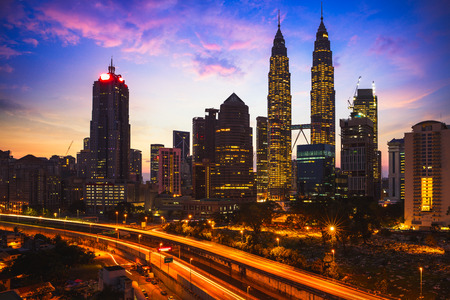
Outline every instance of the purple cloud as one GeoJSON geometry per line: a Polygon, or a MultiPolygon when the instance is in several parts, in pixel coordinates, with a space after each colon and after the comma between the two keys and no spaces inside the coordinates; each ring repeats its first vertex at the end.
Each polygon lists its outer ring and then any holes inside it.
{"type": "Polygon", "coordinates": [[[10,65],[7,64],[3,66],[0,66],[0,72],[12,73],[14,71],[14,67],[13,69],[10,65]]]}
{"type": "Polygon", "coordinates": [[[0,45],[0,56],[2,56],[8,59],[15,56],[21,55],[24,53],[15,50],[6,46],[2,45],[0,45]]]}
{"type": "Polygon", "coordinates": [[[39,42],[35,39],[31,38],[28,38],[23,40],[25,43],[33,45],[35,47],[37,47],[38,43],[39,42]]]}
{"type": "Polygon", "coordinates": [[[193,60],[194,69],[201,77],[205,77],[214,74],[216,74],[223,77],[227,77],[235,75],[242,75],[243,73],[240,68],[233,64],[231,60],[217,57],[219,56],[213,55],[205,56],[197,55],[193,60]]]}

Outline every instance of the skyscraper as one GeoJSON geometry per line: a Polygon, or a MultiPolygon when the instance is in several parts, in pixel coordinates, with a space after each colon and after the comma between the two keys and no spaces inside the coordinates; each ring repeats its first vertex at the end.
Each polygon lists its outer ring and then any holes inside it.
{"type": "Polygon", "coordinates": [[[335,101],[334,78],[334,68],[332,62],[332,52],[330,49],[330,42],[328,38],[328,33],[323,22],[323,12],[321,18],[321,22],[317,31],[313,54],[313,65],[311,69],[312,82],[311,91],[311,144],[320,144],[335,145],[335,101]]]}
{"type": "Polygon", "coordinates": [[[291,160],[291,101],[290,84],[289,61],[287,54],[287,49],[285,45],[285,41],[280,29],[280,21],[278,21],[278,30],[275,36],[272,49],[272,54],[270,58],[270,70],[268,76],[269,81],[268,98],[268,200],[282,201],[286,200],[291,187],[291,160]]]}
{"type": "Polygon", "coordinates": [[[257,117],[256,142],[256,159],[257,175],[256,179],[257,189],[257,200],[263,200],[267,199],[268,175],[268,147],[267,149],[268,130],[267,125],[268,121],[266,117],[261,117],[257,117]]]}
{"type": "Polygon", "coordinates": [[[221,106],[218,118],[218,124],[216,128],[216,161],[217,169],[216,174],[213,178],[213,187],[215,197],[220,198],[251,200],[256,199],[253,169],[252,129],[250,125],[248,106],[234,93],[227,98],[221,106]]]}
{"type": "Polygon", "coordinates": [[[405,148],[404,139],[393,139],[388,142],[389,169],[388,181],[389,187],[388,198],[391,203],[395,203],[404,202],[405,192],[405,148]]]}
{"type": "Polygon", "coordinates": [[[90,138],[91,162],[90,179],[99,179],[120,181],[124,182],[129,179],[129,164],[128,160],[130,148],[129,100],[129,92],[128,87],[121,75],[115,74],[115,68],[112,63],[108,68],[108,73],[103,73],[93,85],[93,96],[92,119],[90,129],[90,138]]]}
{"type": "Polygon", "coordinates": [[[374,129],[373,137],[374,151],[376,152],[374,156],[373,169],[374,191],[374,195],[378,200],[381,195],[381,153],[378,149],[378,114],[377,97],[375,93],[374,89],[358,89],[357,94],[353,102],[353,113],[358,115],[362,117],[366,117],[370,119],[373,123],[373,131],[374,129]]]}
{"type": "Polygon", "coordinates": [[[202,117],[194,117],[192,122],[193,128],[192,130],[193,134],[193,163],[203,162],[201,161],[206,157],[205,141],[205,119],[202,117]]]}
{"type": "Polygon", "coordinates": [[[139,183],[143,182],[142,181],[142,151],[135,149],[130,149],[129,161],[130,165],[130,180],[139,183]]]}
{"type": "Polygon", "coordinates": [[[150,147],[150,164],[151,162],[150,169],[150,182],[154,184],[158,182],[159,159],[159,150],[160,148],[164,148],[164,145],[160,144],[151,144],[150,147]]]}
{"type": "Polygon", "coordinates": [[[181,150],[181,160],[185,162],[187,158],[190,154],[190,134],[189,132],[173,130],[173,148],[177,148],[181,150]]]}
{"type": "Polygon", "coordinates": [[[169,193],[175,196],[181,196],[181,176],[180,172],[181,160],[181,149],[177,148],[159,148],[159,159],[158,182],[158,193],[169,193]]]}
{"type": "Polygon", "coordinates": [[[373,123],[369,118],[360,116],[352,112],[351,119],[340,119],[341,135],[341,168],[348,176],[348,192],[349,196],[368,197],[374,197],[373,163],[376,158],[376,153],[373,141],[373,123]]]}
{"type": "Polygon", "coordinates": [[[428,229],[434,226],[448,226],[450,223],[450,216],[447,212],[450,204],[450,129],[446,124],[436,121],[424,121],[417,124],[412,127],[412,132],[405,133],[405,204],[404,209],[405,224],[419,229],[423,228],[428,229]]]}

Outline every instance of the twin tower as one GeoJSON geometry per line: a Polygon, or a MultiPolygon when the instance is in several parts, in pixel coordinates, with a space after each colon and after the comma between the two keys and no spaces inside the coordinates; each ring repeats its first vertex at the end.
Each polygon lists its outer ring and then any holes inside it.
{"type": "MultiPolygon", "coordinates": [[[[296,183],[292,183],[292,152],[291,131],[292,127],[291,90],[289,63],[285,41],[280,28],[280,21],[278,21],[278,30],[274,39],[270,61],[268,103],[268,118],[260,117],[256,120],[258,129],[257,136],[257,168],[258,198],[279,201],[288,200],[291,187],[296,183]]],[[[334,78],[334,68],[332,64],[332,53],[327,31],[323,22],[323,13],[316,37],[313,54],[313,65],[311,69],[311,143],[335,146],[335,101],[334,78]]]]}

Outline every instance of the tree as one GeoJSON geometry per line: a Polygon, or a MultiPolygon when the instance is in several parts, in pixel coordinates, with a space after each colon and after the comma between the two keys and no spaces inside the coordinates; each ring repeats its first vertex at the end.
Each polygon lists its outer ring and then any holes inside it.
{"type": "Polygon", "coordinates": [[[240,208],[239,213],[239,221],[246,226],[251,227],[255,235],[259,235],[261,231],[261,228],[264,223],[269,224],[271,223],[272,219],[275,214],[277,209],[279,209],[279,205],[272,201],[267,201],[261,203],[255,202],[243,203],[240,208]]]}

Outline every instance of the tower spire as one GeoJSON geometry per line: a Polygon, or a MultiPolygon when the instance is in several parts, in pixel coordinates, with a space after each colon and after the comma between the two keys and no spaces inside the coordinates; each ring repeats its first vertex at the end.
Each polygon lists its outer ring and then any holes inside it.
{"type": "Polygon", "coordinates": [[[280,10],[278,10],[278,28],[280,28],[280,10]]]}
{"type": "Polygon", "coordinates": [[[323,21],[323,2],[321,2],[321,21],[323,21]]]}

